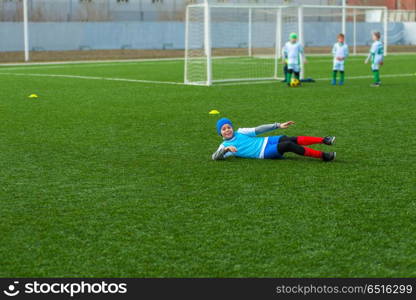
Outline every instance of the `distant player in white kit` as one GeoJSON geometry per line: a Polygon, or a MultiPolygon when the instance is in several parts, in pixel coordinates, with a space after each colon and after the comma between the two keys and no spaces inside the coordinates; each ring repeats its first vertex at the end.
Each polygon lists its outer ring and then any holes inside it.
{"type": "Polygon", "coordinates": [[[371,58],[372,65],[371,63],[371,69],[373,73],[374,82],[371,86],[375,87],[379,87],[381,84],[380,76],[379,71],[380,67],[383,65],[384,61],[384,49],[383,44],[380,40],[381,35],[380,32],[374,32],[372,35],[373,43],[371,47],[370,52],[370,53],[365,61],[366,65],[371,58]]]}
{"type": "Polygon", "coordinates": [[[345,72],[344,70],[345,66],[345,60],[348,56],[349,54],[349,50],[347,44],[345,44],[345,38],[344,34],[340,33],[337,37],[337,41],[334,45],[332,50],[333,58],[334,56],[333,63],[333,72],[332,85],[336,85],[337,83],[337,74],[338,70],[340,72],[340,76],[339,85],[343,85],[344,84],[345,72]]]}
{"type": "Polygon", "coordinates": [[[290,85],[293,73],[296,79],[300,80],[301,60],[305,63],[307,62],[304,53],[304,49],[302,44],[298,42],[298,37],[296,33],[291,33],[289,37],[289,41],[285,45],[282,50],[282,59],[284,64],[287,60],[287,83],[289,87],[290,85]]]}

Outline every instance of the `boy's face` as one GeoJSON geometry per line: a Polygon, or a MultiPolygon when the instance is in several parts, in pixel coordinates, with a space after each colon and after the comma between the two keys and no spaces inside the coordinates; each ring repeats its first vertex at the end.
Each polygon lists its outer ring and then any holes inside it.
{"type": "Polygon", "coordinates": [[[297,42],[297,39],[295,38],[291,38],[290,41],[293,45],[294,44],[297,42]]]}
{"type": "Polygon", "coordinates": [[[338,36],[338,42],[340,43],[344,43],[344,37],[340,36],[339,38],[338,36]]]}
{"type": "Polygon", "coordinates": [[[376,41],[380,39],[375,35],[373,33],[372,38],[373,39],[371,40],[376,41]]]}
{"type": "Polygon", "coordinates": [[[231,125],[229,124],[224,124],[221,128],[221,134],[225,139],[229,139],[233,137],[233,129],[231,125]]]}

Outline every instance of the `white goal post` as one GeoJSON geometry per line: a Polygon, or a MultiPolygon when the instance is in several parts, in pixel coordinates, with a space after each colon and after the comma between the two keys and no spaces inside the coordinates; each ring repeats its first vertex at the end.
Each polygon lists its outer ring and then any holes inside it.
{"type": "MultiPolygon", "coordinates": [[[[352,54],[361,54],[367,52],[371,43],[371,31],[381,31],[387,53],[387,8],[380,6],[332,6],[310,5],[276,5],[254,4],[212,4],[207,3],[188,5],[186,9],[185,40],[185,61],[184,80],[185,84],[204,85],[211,85],[217,82],[263,80],[279,80],[283,78],[283,72],[281,62],[281,51],[291,32],[298,32],[299,40],[306,48],[306,55],[331,55],[331,48],[335,41],[338,33],[344,33],[352,54]]],[[[301,70],[301,78],[305,77],[305,67],[302,63],[301,70]]]]}

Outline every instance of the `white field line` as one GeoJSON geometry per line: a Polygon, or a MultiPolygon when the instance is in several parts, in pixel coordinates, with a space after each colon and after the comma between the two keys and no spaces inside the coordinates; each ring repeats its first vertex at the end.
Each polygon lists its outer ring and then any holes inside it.
{"type": "Polygon", "coordinates": [[[184,58],[152,58],[150,59],[131,59],[109,60],[95,60],[73,61],[68,61],[46,62],[32,62],[26,63],[28,62],[16,63],[6,63],[0,64],[0,66],[23,66],[44,65],[60,65],[83,64],[106,63],[113,63],[120,62],[118,63],[130,62],[134,62],[138,63],[143,62],[147,62],[170,61],[177,61],[184,60],[184,58]]]}
{"type": "MultiPolygon", "coordinates": [[[[279,79],[275,80],[276,79],[271,79],[273,80],[261,81],[243,82],[223,83],[217,83],[214,85],[221,86],[233,86],[241,85],[262,84],[268,84],[275,83],[280,81],[279,79]]],[[[404,77],[409,77],[416,76],[416,72],[415,74],[409,74],[381,74],[381,78],[385,78],[404,77]]],[[[356,76],[346,77],[346,80],[349,80],[373,78],[373,76],[371,75],[367,75],[363,76],[356,76]]],[[[332,79],[332,78],[327,77],[329,78],[318,78],[314,80],[318,81],[328,81],[332,79]]]]}
{"type": "MultiPolygon", "coordinates": [[[[89,63],[71,64],[69,65],[65,64],[49,65],[51,64],[37,65],[23,65],[16,67],[0,67],[0,71],[8,71],[29,70],[33,70],[40,69],[38,70],[47,69],[59,69],[75,67],[76,68],[91,68],[98,67],[117,66],[134,65],[141,64],[139,65],[148,64],[154,64],[154,61],[139,61],[141,62],[135,61],[137,62],[129,62],[107,63],[95,63],[87,64],[89,63]]],[[[174,64],[179,61],[163,61],[164,64],[174,64]]]]}
{"type": "Polygon", "coordinates": [[[157,84],[180,85],[185,85],[184,83],[178,82],[164,81],[142,80],[137,79],[117,78],[100,77],[88,76],[70,75],[58,74],[44,74],[22,73],[4,73],[0,72],[0,75],[22,76],[35,77],[42,77],[65,78],[82,79],[89,80],[101,80],[112,81],[131,82],[140,83],[157,84]]]}
{"type": "MultiPolygon", "coordinates": [[[[163,81],[143,80],[136,79],[103,77],[87,76],[74,75],[54,74],[47,74],[25,73],[4,73],[0,72],[0,75],[22,76],[35,77],[42,77],[65,78],[69,78],[91,80],[99,80],[116,81],[127,82],[142,83],[157,84],[180,85],[185,85],[184,83],[180,82],[163,81]]],[[[242,82],[220,83],[214,84],[217,86],[233,86],[240,85],[261,84],[265,84],[276,83],[279,79],[275,80],[242,82]]],[[[416,76],[416,74],[382,74],[381,78],[402,77],[409,77],[416,76]]],[[[348,80],[372,78],[372,75],[367,75],[363,76],[355,76],[347,77],[348,80]]],[[[328,77],[329,78],[320,78],[314,79],[317,81],[328,81],[332,79],[328,77]]]]}
{"type": "MultiPolygon", "coordinates": [[[[0,63],[0,67],[5,66],[20,66],[24,67],[24,66],[47,65],[64,65],[79,64],[110,63],[114,63],[137,62],[137,63],[144,62],[171,61],[180,61],[185,59],[182,57],[176,57],[174,58],[160,58],[138,59],[100,60],[91,60],[69,61],[43,62],[32,62],[10,63],[0,63]]],[[[401,56],[416,55],[416,53],[412,52],[390,52],[388,56],[401,56]]],[[[310,57],[331,56],[331,53],[315,54],[310,54],[306,53],[307,56],[310,57]]],[[[353,57],[362,56],[364,57],[368,55],[368,53],[357,53],[357,55],[350,54],[353,57]]],[[[236,57],[230,56],[220,56],[214,58],[234,58],[236,57]]]]}
{"type": "MultiPolygon", "coordinates": [[[[0,71],[8,71],[31,70],[54,69],[61,69],[70,67],[81,68],[93,68],[97,67],[118,66],[132,65],[141,64],[139,65],[148,64],[152,64],[156,61],[147,60],[149,61],[129,61],[131,62],[122,61],[114,63],[85,63],[87,62],[77,64],[73,63],[59,63],[55,65],[47,64],[37,64],[23,65],[15,67],[0,67],[0,71]]],[[[273,63],[272,59],[266,64],[257,60],[255,61],[248,59],[245,61],[224,61],[218,62],[218,64],[241,65],[265,65],[269,66],[273,63]]],[[[308,60],[308,64],[319,63],[325,62],[326,63],[331,63],[333,59],[331,57],[326,59],[312,60],[308,60]]],[[[181,60],[166,60],[162,62],[165,64],[174,64],[181,60]]],[[[348,61],[364,61],[364,59],[353,58],[349,58],[348,61]]],[[[216,65],[215,59],[213,62],[214,66],[216,65]]]]}
{"type": "MultiPolygon", "coordinates": [[[[382,74],[380,75],[381,79],[387,77],[387,78],[402,77],[409,77],[416,76],[416,72],[415,74],[411,74],[410,73],[406,74],[382,74]]],[[[347,81],[349,79],[360,79],[373,78],[373,76],[371,75],[366,75],[364,76],[358,76],[346,77],[347,81]]],[[[329,80],[333,79],[328,77],[329,78],[321,78],[315,79],[318,81],[322,81],[329,80]]]]}
{"type": "MultiPolygon", "coordinates": [[[[224,61],[218,62],[218,64],[243,65],[258,65],[265,64],[264,62],[254,61],[256,60],[245,59],[247,60],[241,59],[243,60],[232,62],[234,61],[224,61]]],[[[332,63],[333,59],[332,57],[329,57],[325,59],[308,59],[307,62],[306,66],[311,64],[318,63],[332,63]]],[[[361,61],[364,63],[365,59],[367,55],[360,57],[355,56],[347,58],[346,63],[353,61],[361,61]]],[[[407,58],[401,57],[397,58],[395,56],[394,61],[406,59],[407,58]]],[[[270,58],[268,65],[272,64],[274,59],[270,58]]],[[[215,59],[213,62],[214,66],[216,64],[215,59]]],[[[281,64],[281,62],[279,59],[279,64],[281,64]]]]}
{"type": "MultiPolygon", "coordinates": [[[[139,64],[159,62],[169,63],[173,64],[184,60],[184,58],[158,58],[154,59],[137,59],[115,60],[103,60],[81,61],[70,61],[48,62],[18,63],[8,63],[0,64],[0,71],[30,70],[33,69],[54,69],[63,68],[68,65],[76,65],[77,68],[84,67],[96,67],[117,66],[121,64],[125,65],[132,64],[139,64]]],[[[329,62],[333,61],[329,54],[310,54],[306,57],[316,57],[327,56],[327,59],[309,60],[308,64],[314,63],[329,62]]],[[[240,64],[247,65],[248,63],[259,64],[259,61],[254,61],[250,58],[242,57],[243,61],[221,61],[221,64],[240,64]]],[[[347,59],[350,61],[358,61],[362,60],[361,56],[366,58],[367,54],[358,54],[347,59]]],[[[408,59],[406,58],[397,58],[397,56],[405,55],[415,55],[415,53],[390,53],[390,55],[395,56],[395,60],[400,59],[408,59]]],[[[239,59],[238,57],[226,56],[219,56],[214,59],[239,59]]],[[[258,59],[268,60],[272,60],[275,58],[262,57],[258,57],[258,59]]]]}
{"type": "MultiPolygon", "coordinates": [[[[182,57],[176,57],[172,58],[160,58],[138,59],[100,60],[91,60],[69,61],[43,62],[31,62],[9,63],[0,63],[0,67],[16,66],[20,66],[24,67],[26,66],[49,65],[60,65],[83,64],[93,64],[100,63],[104,64],[109,63],[136,63],[147,62],[170,61],[180,61],[185,59],[182,57]]],[[[405,56],[416,55],[416,53],[412,52],[390,52],[388,56],[405,56]]],[[[315,54],[310,54],[306,53],[307,57],[331,56],[331,53],[315,54]]],[[[369,53],[357,53],[357,55],[351,54],[351,57],[357,57],[361,56],[366,57],[369,53]]],[[[236,58],[235,56],[217,56],[219,57],[214,57],[219,59],[236,58]]],[[[259,57],[263,59],[267,59],[269,57],[259,57]]]]}
{"type": "Polygon", "coordinates": [[[231,86],[246,85],[263,84],[269,84],[279,82],[283,79],[270,79],[272,80],[264,81],[256,81],[244,82],[240,82],[222,83],[217,83],[213,85],[215,86],[231,86]]]}
{"type": "MultiPolygon", "coordinates": [[[[369,55],[367,54],[368,55],[363,55],[351,56],[346,59],[346,63],[348,63],[350,61],[362,61],[364,64],[365,58],[369,55]]],[[[305,65],[312,63],[319,62],[332,62],[333,58],[334,57],[329,57],[326,59],[320,59],[314,60],[316,59],[310,60],[307,61],[309,62],[305,65]]],[[[393,59],[394,61],[408,59],[410,58],[397,56],[393,59]]],[[[389,60],[389,57],[387,56],[386,60],[389,60]]]]}

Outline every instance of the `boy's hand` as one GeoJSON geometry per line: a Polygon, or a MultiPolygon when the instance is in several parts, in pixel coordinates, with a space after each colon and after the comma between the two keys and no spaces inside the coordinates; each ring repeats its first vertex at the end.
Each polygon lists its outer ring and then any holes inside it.
{"type": "Polygon", "coordinates": [[[303,63],[306,64],[308,63],[308,60],[305,58],[304,57],[303,63]]]}
{"type": "Polygon", "coordinates": [[[293,121],[286,121],[288,122],[282,123],[281,122],[280,127],[281,129],[285,129],[287,128],[291,125],[295,124],[295,122],[293,121]]]}
{"type": "Polygon", "coordinates": [[[343,61],[345,59],[341,57],[337,57],[338,62],[339,61],[343,61]]]}
{"type": "Polygon", "coordinates": [[[380,66],[383,66],[383,63],[385,62],[381,61],[379,63],[380,66]]]}
{"type": "Polygon", "coordinates": [[[237,149],[233,146],[229,146],[225,148],[226,152],[237,152],[237,149]]]}
{"type": "Polygon", "coordinates": [[[369,61],[367,58],[364,62],[366,64],[368,64],[368,60],[369,61]]]}

